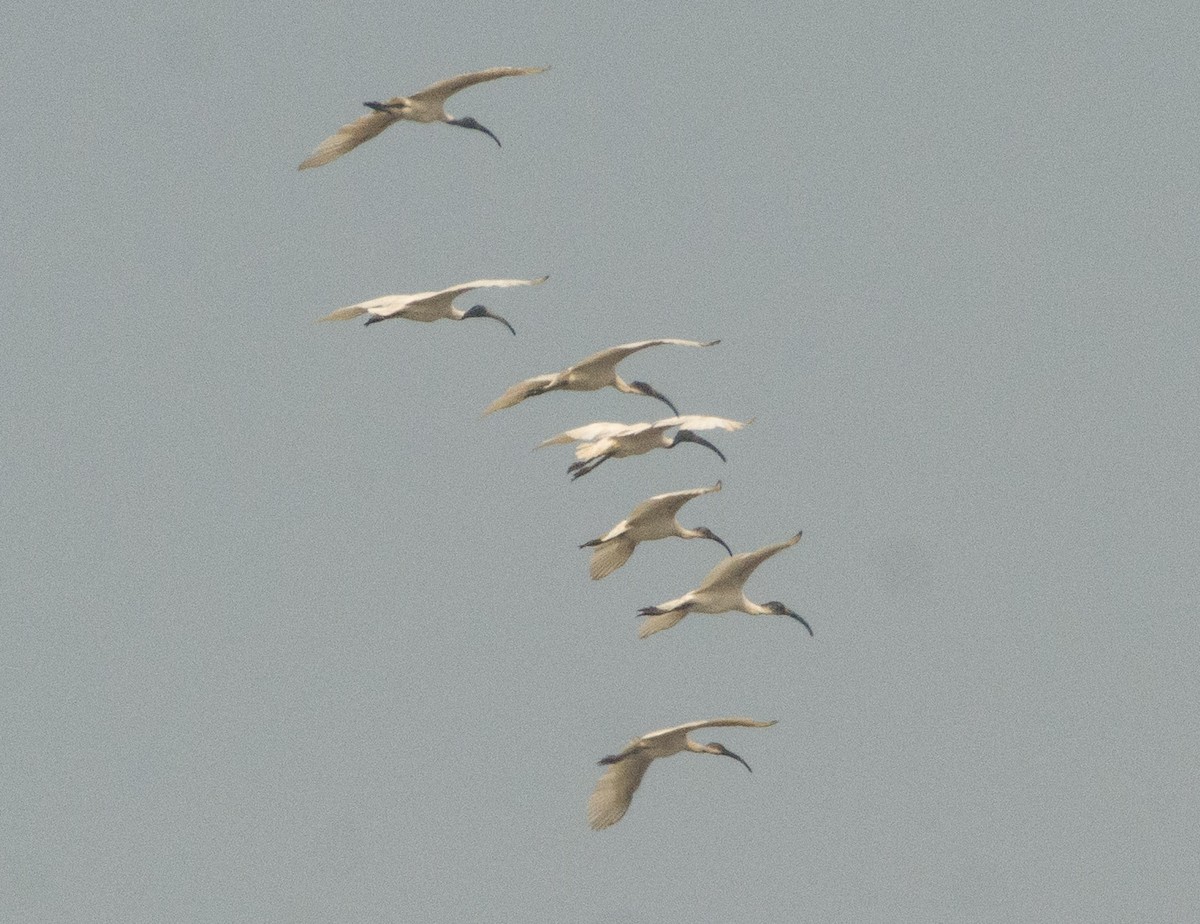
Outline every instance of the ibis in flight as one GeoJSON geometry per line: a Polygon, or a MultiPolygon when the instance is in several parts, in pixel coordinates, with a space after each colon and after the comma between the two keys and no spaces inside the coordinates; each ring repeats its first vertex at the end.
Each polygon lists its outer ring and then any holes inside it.
{"type": "Polygon", "coordinates": [[[752,421],[743,422],[716,417],[697,415],[686,415],[668,418],[651,423],[626,424],[614,422],[597,422],[566,431],[542,442],[537,448],[579,441],[575,454],[578,461],[567,468],[573,479],[586,475],[609,458],[621,458],[643,454],[657,448],[672,448],[684,442],[696,443],[712,450],[725,462],[725,457],[717,447],[693,431],[707,429],[740,430],[752,421]],[[673,437],[668,437],[665,432],[674,428],[679,428],[673,437]]]}
{"type": "Polygon", "coordinates": [[[545,67],[497,67],[459,75],[438,82],[407,97],[396,97],[380,102],[366,102],[362,104],[374,111],[341,127],[335,134],[324,140],[298,168],[302,170],[326,164],[379,134],[395,122],[404,120],[422,123],[443,122],[447,124],[479,130],[489,136],[500,146],[500,141],[493,133],[471,117],[453,118],[445,112],[444,103],[452,95],[470,86],[503,77],[536,74],[549,69],[545,67]]]}
{"type": "Polygon", "coordinates": [[[688,732],[702,728],[735,726],[759,728],[771,727],[777,722],[734,717],[695,721],[649,733],[633,740],[618,754],[603,757],[598,764],[608,767],[599,780],[588,802],[588,818],[591,828],[598,830],[612,826],[623,817],[650,764],[657,758],[669,757],[684,751],[729,757],[736,760],[750,771],[750,766],[739,756],[718,743],[698,744],[688,738],[688,732]]]}
{"type": "Polygon", "coordinates": [[[721,490],[722,485],[719,481],[711,486],[660,494],[650,498],[636,506],[629,516],[600,537],[582,544],[580,548],[594,547],[590,565],[590,575],[593,580],[602,579],[624,565],[640,542],[662,539],[673,536],[686,539],[704,538],[717,542],[732,556],[732,552],[727,544],[707,527],[685,528],[678,522],[676,515],[683,505],[694,498],[721,490]]]}
{"type": "Polygon", "coordinates": [[[511,407],[531,397],[555,390],[590,391],[610,386],[624,393],[649,396],[665,403],[678,415],[678,410],[670,400],[645,382],[637,381],[627,383],[616,374],[615,367],[622,360],[634,353],[654,346],[669,345],[693,347],[710,347],[721,341],[702,342],[678,339],[654,339],[618,345],[596,353],[563,370],[530,378],[511,387],[485,409],[484,414],[511,407]]]}
{"type": "Polygon", "coordinates": [[[493,319],[503,324],[515,335],[515,331],[508,321],[480,304],[464,311],[453,306],[452,301],[460,294],[480,288],[540,285],[547,280],[548,276],[533,279],[483,279],[465,283],[434,292],[385,296],[338,309],[317,320],[322,321],[346,320],[368,313],[367,325],[394,318],[404,318],[415,321],[430,322],[442,319],[459,320],[484,317],[493,319]]]}
{"type": "Polygon", "coordinates": [[[691,612],[714,614],[739,611],[752,615],[775,615],[791,617],[799,622],[813,635],[811,627],[805,619],[778,601],[759,604],[748,599],[742,590],[746,581],[756,568],[773,555],[798,543],[802,534],[798,533],[790,539],[750,552],[744,552],[722,560],[709,573],[699,587],[675,599],[656,606],[641,608],[639,615],[647,617],[639,628],[638,637],[643,639],[653,634],[673,627],[691,612]]]}

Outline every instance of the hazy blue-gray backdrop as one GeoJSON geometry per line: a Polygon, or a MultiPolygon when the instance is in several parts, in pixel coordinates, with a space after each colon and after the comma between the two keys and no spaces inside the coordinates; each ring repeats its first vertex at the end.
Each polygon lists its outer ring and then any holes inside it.
{"type": "Polygon", "coordinates": [[[518,3],[109,3],[10,10],[3,53],[2,313],[3,919],[14,921],[1184,921],[1200,908],[1197,632],[1199,15],[1193,5],[777,3],[558,4],[518,3]],[[713,350],[656,349],[625,364],[692,412],[758,420],[744,432],[714,436],[729,464],[696,447],[610,464],[572,485],[565,448],[529,451],[542,438],[590,420],[656,420],[660,404],[611,392],[550,395],[482,420],[479,411],[509,384],[619,342],[660,336],[723,340],[713,350]],[[604,582],[589,583],[581,543],[613,525],[641,498],[720,479],[726,489],[684,510],[742,550],[806,533],[750,581],[752,598],[783,600],[812,621],[815,639],[789,620],[699,616],[642,643],[633,613],[692,588],[722,554],[713,543],[657,542],[604,582]],[[594,834],[583,815],[600,757],[648,729],[728,713],[780,720],[775,729],[714,734],[756,768],[687,755],[655,767],[620,826],[594,834]],[[298,174],[296,164],[368,100],[404,93],[465,70],[546,63],[551,72],[473,87],[450,104],[500,135],[402,123],[331,165],[298,174]],[[314,325],[342,304],[485,277],[551,274],[546,286],[479,293],[520,335],[491,322],[314,325]]]}

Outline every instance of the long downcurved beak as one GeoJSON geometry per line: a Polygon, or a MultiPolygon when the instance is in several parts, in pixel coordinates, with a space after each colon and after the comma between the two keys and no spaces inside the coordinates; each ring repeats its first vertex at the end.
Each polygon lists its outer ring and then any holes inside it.
{"type": "Polygon", "coordinates": [[[753,771],[747,762],[743,758],[724,747],[721,746],[720,754],[734,759],[741,763],[749,772],[753,771]]]}
{"type": "Polygon", "coordinates": [[[666,404],[672,411],[675,416],[679,416],[678,408],[664,395],[645,382],[641,381],[630,382],[630,386],[645,395],[656,399],[666,404]]]}
{"type": "Polygon", "coordinates": [[[463,314],[463,319],[484,317],[496,320],[505,325],[513,335],[517,334],[512,326],[506,319],[492,312],[483,305],[475,305],[463,314]]]}
{"type": "Polygon", "coordinates": [[[363,103],[364,106],[372,109],[378,112],[385,113],[389,113],[398,108],[403,108],[394,105],[390,105],[375,101],[368,101],[363,103]]]}
{"type": "Polygon", "coordinates": [[[806,628],[810,636],[813,637],[814,635],[813,631],[809,623],[802,617],[798,614],[790,610],[786,610],[785,614],[796,620],[806,628]]]}
{"type": "Polygon", "coordinates": [[[489,311],[485,316],[498,321],[506,326],[515,337],[516,334],[515,330],[507,320],[500,316],[489,311]]]}
{"type": "Polygon", "coordinates": [[[709,529],[705,527],[701,527],[700,530],[705,537],[722,545],[730,556],[733,555],[732,551],[728,544],[709,529]]]}
{"type": "Polygon", "coordinates": [[[677,433],[672,443],[672,447],[682,442],[692,442],[710,449],[720,457],[723,462],[727,461],[726,458],[718,448],[710,442],[688,430],[681,429],[677,433]]]}
{"type": "Polygon", "coordinates": [[[461,127],[465,127],[481,131],[486,134],[494,140],[498,146],[502,146],[500,141],[496,135],[472,117],[462,117],[448,120],[447,124],[455,125],[461,127]]]}

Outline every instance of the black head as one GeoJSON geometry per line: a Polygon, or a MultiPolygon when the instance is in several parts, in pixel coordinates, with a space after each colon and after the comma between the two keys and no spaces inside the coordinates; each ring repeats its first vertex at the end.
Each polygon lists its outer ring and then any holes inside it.
{"type": "Polygon", "coordinates": [[[672,441],[671,446],[673,447],[682,442],[691,442],[708,448],[717,454],[723,462],[727,461],[724,455],[715,445],[692,432],[688,430],[680,429],[672,441]]]}
{"type": "Polygon", "coordinates": [[[742,764],[748,771],[752,772],[752,770],[746,761],[738,755],[724,747],[722,744],[713,742],[706,745],[710,752],[719,755],[729,757],[736,760],[742,764]]]}
{"type": "Polygon", "coordinates": [[[463,319],[486,317],[499,321],[507,327],[514,336],[516,331],[509,322],[502,317],[491,312],[484,305],[475,305],[463,313],[463,319]]]}
{"type": "Polygon", "coordinates": [[[784,604],[778,601],[770,601],[764,604],[774,615],[784,615],[794,619],[801,623],[807,630],[811,637],[813,635],[813,630],[807,621],[798,614],[791,610],[784,604]]]}
{"type": "Polygon", "coordinates": [[[706,527],[701,526],[694,530],[703,537],[716,542],[725,548],[729,555],[734,555],[727,543],[706,527]]]}
{"type": "Polygon", "coordinates": [[[679,416],[679,412],[673,403],[665,396],[656,390],[646,382],[638,381],[630,382],[630,387],[642,394],[646,396],[654,398],[666,404],[672,411],[675,416],[679,416]]]}
{"type": "Polygon", "coordinates": [[[447,120],[447,124],[478,130],[486,134],[494,140],[498,146],[501,146],[500,140],[489,130],[472,117],[461,117],[447,120]]]}

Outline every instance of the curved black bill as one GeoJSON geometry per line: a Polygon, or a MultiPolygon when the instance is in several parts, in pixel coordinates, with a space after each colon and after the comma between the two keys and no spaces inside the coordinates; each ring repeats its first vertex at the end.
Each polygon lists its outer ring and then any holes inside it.
{"type": "Polygon", "coordinates": [[[726,542],[714,534],[710,532],[708,538],[722,545],[731,557],[733,554],[731,549],[726,542]]]}
{"type": "Polygon", "coordinates": [[[484,317],[496,320],[505,325],[513,335],[517,334],[512,326],[506,319],[492,312],[482,305],[475,305],[463,314],[463,319],[484,317]]]}
{"type": "Polygon", "coordinates": [[[448,120],[448,124],[474,129],[482,132],[486,134],[494,140],[498,146],[502,146],[500,141],[496,135],[472,117],[464,117],[448,120]]]}
{"type": "Polygon", "coordinates": [[[666,404],[672,411],[675,416],[679,416],[679,412],[675,405],[664,395],[645,382],[639,381],[635,381],[631,383],[631,386],[643,394],[656,399],[666,404]]]}
{"type": "Polygon", "coordinates": [[[678,432],[671,446],[676,445],[681,442],[692,442],[710,449],[720,457],[723,462],[727,462],[726,458],[718,448],[710,442],[690,431],[681,429],[678,432]]]}
{"type": "Polygon", "coordinates": [[[727,749],[722,746],[721,750],[721,754],[734,759],[741,763],[749,772],[753,771],[746,761],[738,755],[727,749]]]}
{"type": "Polygon", "coordinates": [[[812,629],[809,623],[802,617],[793,611],[787,610],[785,614],[801,623],[806,629],[811,637],[815,637],[812,629]]]}
{"type": "Polygon", "coordinates": [[[515,337],[516,334],[515,330],[507,320],[500,316],[490,312],[485,316],[498,321],[506,326],[515,337]]]}

